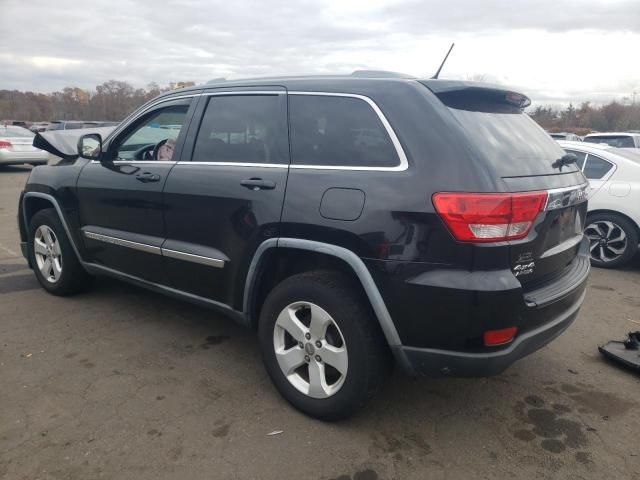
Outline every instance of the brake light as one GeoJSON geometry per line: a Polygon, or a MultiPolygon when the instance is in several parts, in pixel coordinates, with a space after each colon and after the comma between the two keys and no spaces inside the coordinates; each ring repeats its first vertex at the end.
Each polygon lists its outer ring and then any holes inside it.
{"type": "Polygon", "coordinates": [[[6,148],[7,149],[12,147],[12,143],[6,140],[0,140],[0,149],[6,148]]]}
{"type": "Polygon", "coordinates": [[[517,332],[517,327],[509,327],[504,329],[485,331],[483,336],[485,346],[494,346],[503,345],[511,342],[517,332]]]}
{"type": "Polygon", "coordinates": [[[547,192],[495,193],[469,193],[442,192],[434,194],[432,199],[435,209],[443,220],[454,237],[459,241],[472,242],[492,242],[524,238],[529,232],[538,213],[544,209],[547,197],[547,192]]]}

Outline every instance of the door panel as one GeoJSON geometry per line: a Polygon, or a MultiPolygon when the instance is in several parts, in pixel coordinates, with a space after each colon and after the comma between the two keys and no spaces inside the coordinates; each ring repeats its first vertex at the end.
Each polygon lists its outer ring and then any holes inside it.
{"type": "Polygon", "coordinates": [[[77,185],[81,226],[89,261],[151,281],[162,283],[164,279],[162,258],[159,251],[153,248],[136,248],[136,243],[144,245],[147,240],[151,247],[157,247],[156,243],[165,239],[162,191],[169,174],[176,162],[171,156],[171,149],[158,147],[165,139],[178,152],[183,141],[193,109],[190,98],[164,103],[144,113],[132,121],[107,145],[101,162],[90,162],[81,172],[77,185]],[[153,160],[153,158],[165,158],[165,160],[153,160]],[[104,235],[104,229],[108,229],[108,235],[104,235]]]}
{"type": "Polygon", "coordinates": [[[254,251],[266,239],[278,235],[280,218],[288,173],[288,143],[286,121],[286,97],[283,89],[270,89],[276,92],[270,95],[233,95],[229,92],[213,91],[201,100],[202,122],[193,122],[188,136],[195,139],[191,161],[181,161],[172,170],[164,189],[166,237],[168,246],[173,242],[181,242],[182,248],[220,262],[202,262],[197,259],[164,257],[171,286],[240,309],[244,278],[254,251]]]}

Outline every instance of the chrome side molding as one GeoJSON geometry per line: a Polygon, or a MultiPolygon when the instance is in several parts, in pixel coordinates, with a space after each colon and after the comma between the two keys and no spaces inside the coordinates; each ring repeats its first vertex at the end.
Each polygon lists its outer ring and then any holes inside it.
{"type": "Polygon", "coordinates": [[[215,258],[189,253],[163,248],[161,248],[161,254],[166,257],[187,261],[200,264],[217,268],[223,268],[225,264],[225,261],[221,259],[215,258]]]}
{"type": "Polygon", "coordinates": [[[125,247],[153,254],[161,254],[161,250],[160,247],[145,244],[123,239],[98,233],[86,230],[84,232],[85,237],[90,239],[125,247]]]}
{"type": "Polygon", "coordinates": [[[95,232],[87,229],[82,229],[86,238],[102,242],[116,245],[166,257],[200,264],[217,268],[223,268],[225,264],[225,260],[171,249],[161,247],[133,241],[104,234],[95,232]]]}

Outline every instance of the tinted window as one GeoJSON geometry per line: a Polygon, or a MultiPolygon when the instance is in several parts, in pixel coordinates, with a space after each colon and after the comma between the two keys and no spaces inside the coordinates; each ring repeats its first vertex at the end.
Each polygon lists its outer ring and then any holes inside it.
{"type": "Polygon", "coordinates": [[[358,98],[307,95],[289,95],[291,134],[292,163],[300,165],[373,167],[393,167],[399,164],[397,153],[388,135],[377,114],[368,103],[358,98]]]}
{"type": "Polygon", "coordinates": [[[253,95],[251,96],[214,96],[210,98],[200,126],[193,153],[192,161],[288,164],[287,145],[287,131],[284,98],[278,95],[253,95]]]}
{"type": "MultiPolygon", "coordinates": [[[[558,169],[551,165],[564,155],[562,148],[526,114],[518,112],[508,113],[473,111],[454,108],[448,108],[463,129],[473,149],[481,155],[495,170],[501,176],[513,176],[538,175],[559,173],[558,169]]],[[[562,171],[579,171],[576,165],[571,165],[562,171]]]]}
{"type": "Polygon", "coordinates": [[[612,167],[612,164],[598,157],[596,157],[590,154],[586,163],[584,170],[584,175],[589,179],[599,179],[603,178],[612,167]]]}
{"type": "Polygon", "coordinates": [[[634,148],[635,146],[633,138],[630,136],[619,136],[612,135],[608,136],[599,136],[587,137],[583,140],[586,142],[593,143],[606,144],[614,147],[623,148],[634,148]]]}
{"type": "Polygon", "coordinates": [[[79,129],[83,128],[83,124],[81,123],[66,123],[64,129],[68,130],[73,129],[79,129]]]}
{"type": "Polygon", "coordinates": [[[116,159],[125,160],[160,160],[169,161],[173,160],[173,149],[187,114],[188,105],[175,105],[155,110],[127,129],[124,137],[116,141],[113,147],[116,152],[116,159]]]}
{"type": "Polygon", "coordinates": [[[575,155],[577,158],[577,166],[582,170],[584,165],[585,159],[587,154],[586,153],[567,149],[566,151],[567,153],[575,155]]]}

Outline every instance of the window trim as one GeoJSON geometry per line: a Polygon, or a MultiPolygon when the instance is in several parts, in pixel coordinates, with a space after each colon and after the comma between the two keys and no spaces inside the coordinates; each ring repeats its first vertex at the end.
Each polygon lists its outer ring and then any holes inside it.
{"type": "MultiPolygon", "coordinates": [[[[326,96],[354,98],[364,101],[373,109],[386,131],[396,151],[399,161],[399,165],[388,167],[358,166],[334,166],[301,164],[291,164],[289,168],[294,169],[335,170],[358,171],[404,171],[408,169],[408,162],[407,157],[397,136],[391,125],[377,104],[371,98],[359,94],[345,93],[302,91],[289,91],[288,95],[309,96],[326,96]]],[[[289,139],[290,144],[292,139],[289,139]]]]}
{"type": "MultiPolygon", "coordinates": [[[[395,149],[399,159],[399,164],[391,167],[353,166],[333,166],[302,164],[297,165],[291,164],[274,164],[231,162],[196,162],[189,160],[172,161],[167,163],[186,165],[209,165],[264,168],[280,168],[326,170],[359,171],[406,171],[409,166],[408,160],[404,150],[393,128],[380,108],[370,97],[359,94],[338,92],[310,91],[264,90],[241,90],[207,91],[199,91],[191,94],[170,96],[154,101],[147,106],[143,106],[130,117],[126,124],[122,123],[105,139],[105,143],[110,143],[113,138],[143,115],[153,108],[165,102],[188,98],[227,95],[284,95],[327,96],[353,98],[361,100],[367,103],[377,115],[388,135],[395,149]]],[[[148,162],[157,165],[158,161],[148,162]]],[[[100,163],[92,159],[91,163],[100,163]]],[[[127,163],[129,161],[114,161],[119,162],[127,163]]],[[[291,141],[289,137],[288,142],[290,147],[291,141]]]]}

